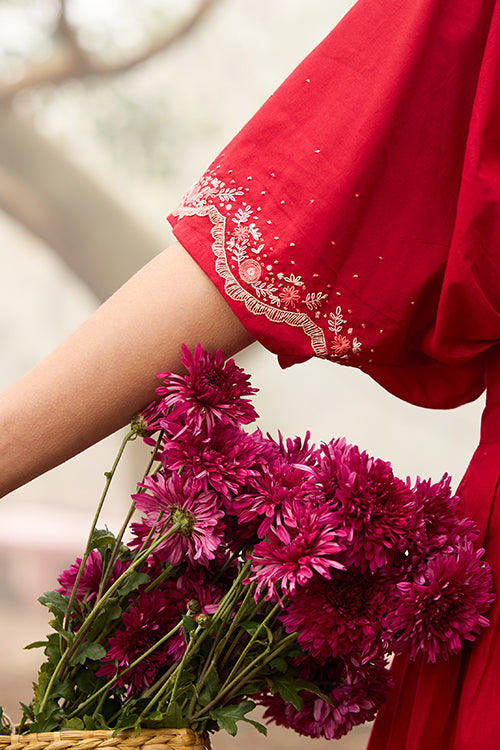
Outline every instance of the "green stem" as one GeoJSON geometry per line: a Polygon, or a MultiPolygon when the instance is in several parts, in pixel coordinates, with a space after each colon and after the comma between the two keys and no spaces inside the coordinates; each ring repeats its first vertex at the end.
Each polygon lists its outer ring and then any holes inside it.
{"type": "Polygon", "coordinates": [[[97,523],[112,480],[114,476],[119,462],[122,456],[128,442],[136,438],[136,433],[132,430],[127,433],[123,439],[114,462],[110,471],[105,472],[106,481],[91,525],[85,550],[72,590],[63,626],[66,631],[69,625],[69,620],[76,597],[78,588],[85,566],[87,560],[90,554],[92,542],[97,523]]]}
{"type": "MultiPolygon", "coordinates": [[[[217,665],[217,661],[222,650],[228,643],[230,637],[245,614],[248,601],[253,598],[253,593],[255,588],[255,584],[250,585],[238,610],[231,621],[227,631],[224,632],[225,622],[220,623],[211,648],[201,673],[197,681],[194,694],[189,705],[189,714],[193,710],[197,696],[201,691],[211,670],[217,665]],[[221,638],[223,632],[225,637],[221,638]]],[[[223,661],[219,667],[222,667],[228,656],[233,650],[235,645],[239,639],[237,638],[230,644],[225,652],[223,661]]]]}
{"type": "MultiPolygon", "coordinates": [[[[183,670],[187,665],[196,651],[198,646],[203,642],[208,632],[207,630],[198,627],[191,635],[190,639],[185,651],[171,676],[175,675],[174,683],[170,697],[168,702],[173,703],[175,700],[183,670]],[[195,645],[196,635],[201,632],[201,636],[195,645]]],[[[168,679],[153,696],[141,713],[139,717],[139,721],[156,704],[160,702],[168,688],[168,679]]]]}
{"type": "Polygon", "coordinates": [[[96,699],[100,694],[104,693],[110,689],[117,679],[123,676],[136,667],[142,660],[146,658],[177,632],[182,626],[182,620],[158,641],[145,652],[136,659],[124,669],[116,672],[114,676],[103,686],[98,690],[76,709],[68,718],[72,718],[76,716],[96,699]]]}
{"type": "Polygon", "coordinates": [[[141,567],[150,554],[158,547],[169,537],[181,528],[181,522],[179,521],[171,526],[168,530],[154,541],[149,548],[143,551],[117,579],[104,594],[84,620],[72,645],[65,650],[56,666],[52,675],[48,683],[42,700],[40,704],[40,711],[43,711],[56,678],[61,679],[67,664],[73,654],[80,645],[93,621],[106,602],[123,583],[127,577],[131,575],[136,569],[141,567]]]}
{"type": "Polygon", "coordinates": [[[280,642],[276,648],[266,651],[253,659],[231,682],[226,682],[216,696],[209,703],[188,719],[192,721],[198,720],[214,706],[221,702],[222,697],[227,696],[228,699],[236,694],[241,685],[247,682],[282,651],[297,639],[297,633],[293,633],[280,642]]]}
{"type": "MultiPolygon", "coordinates": [[[[107,565],[99,587],[98,599],[101,597],[113,569],[114,564],[119,552],[119,548],[130,521],[135,511],[135,502],[133,501],[116,539],[110,559],[107,565]]],[[[156,453],[163,437],[164,431],[160,430],[155,446],[142,477],[142,481],[149,474],[155,461],[156,453]]],[[[142,493],[146,490],[140,486],[137,493],[142,493]]]]}
{"type": "Polygon", "coordinates": [[[265,628],[270,619],[279,611],[283,608],[281,601],[275,605],[259,625],[233,666],[226,680],[226,682],[231,680],[239,668],[245,657],[257,639],[260,634],[265,628]]]}
{"type": "Polygon", "coordinates": [[[178,566],[168,565],[157,577],[153,582],[149,584],[147,588],[145,589],[145,593],[149,593],[156,588],[159,584],[168,579],[172,576],[173,572],[176,571],[178,566]]]}

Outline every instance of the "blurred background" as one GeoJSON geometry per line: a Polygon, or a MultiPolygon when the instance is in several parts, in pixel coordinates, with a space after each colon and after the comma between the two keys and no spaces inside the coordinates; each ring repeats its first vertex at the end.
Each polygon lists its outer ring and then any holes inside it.
{"type": "MultiPolygon", "coordinates": [[[[165,217],[177,204],[183,193],[293,67],[318,43],[350,7],[352,0],[173,0],[0,0],[0,387],[4,387],[27,371],[75,328],[134,271],[172,240],[165,217]]],[[[445,471],[452,474],[455,488],[478,438],[481,402],[449,412],[431,412],[399,402],[357,371],[316,360],[282,372],[272,356],[253,346],[238,358],[260,391],[255,401],[262,429],[294,436],[310,429],[316,441],[342,435],[375,455],[391,461],[397,475],[440,477],[445,471]]],[[[22,647],[45,634],[47,616],[36,597],[55,586],[58,573],[81,553],[96,501],[121,436],[115,435],[78,457],[5,498],[0,505],[0,703],[15,720],[19,700],[27,701],[41,654],[22,647]]],[[[118,475],[105,519],[112,528],[125,507],[145,457],[139,447],[118,475]]],[[[326,741],[302,739],[272,727],[267,741],[252,729],[241,732],[240,747],[324,747],[326,741]]],[[[362,727],[334,745],[342,750],[364,750],[369,727],[362,727]]],[[[216,750],[235,745],[233,739],[223,735],[214,742],[216,750]]]]}

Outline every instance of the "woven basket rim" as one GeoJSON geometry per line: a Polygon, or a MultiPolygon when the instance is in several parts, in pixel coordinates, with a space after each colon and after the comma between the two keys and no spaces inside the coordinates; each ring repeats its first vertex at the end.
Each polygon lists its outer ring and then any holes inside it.
{"type": "Polygon", "coordinates": [[[0,748],[7,748],[12,747],[28,749],[33,746],[40,750],[63,750],[63,748],[79,747],[90,750],[101,747],[106,748],[147,748],[156,750],[172,748],[190,748],[194,750],[211,747],[207,733],[202,735],[189,728],[163,728],[161,729],[143,729],[137,736],[133,730],[124,730],[115,734],[115,730],[61,730],[48,732],[21,734],[0,735],[0,748]]]}

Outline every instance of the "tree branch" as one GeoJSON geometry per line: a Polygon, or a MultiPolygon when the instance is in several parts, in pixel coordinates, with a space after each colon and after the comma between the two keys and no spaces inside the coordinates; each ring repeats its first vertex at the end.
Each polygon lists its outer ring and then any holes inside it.
{"type": "Polygon", "coordinates": [[[0,105],[8,104],[18,92],[25,90],[51,84],[59,84],[72,78],[99,77],[110,77],[125,73],[164,52],[185,36],[204,16],[207,12],[221,0],[199,0],[199,4],[195,11],[174,30],[170,30],[143,50],[128,58],[114,62],[108,62],[90,53],[82,47],[74,30],[68,22],[66,12],[66,0],[59,0],[61,7],[57,29],[64,42],[63,48],[54,52],[52,56],[45,61],[28,68],[21,77],[6,84],[0,90],[0,105]]]}

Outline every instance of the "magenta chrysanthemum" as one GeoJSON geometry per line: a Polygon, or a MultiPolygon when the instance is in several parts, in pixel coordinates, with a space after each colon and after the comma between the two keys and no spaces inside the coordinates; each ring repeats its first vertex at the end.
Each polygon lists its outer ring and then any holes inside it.
{"type": "Polygon", "coordinates": [[[305,506],[299,508],[293,518],[293,524],[287,523],[276,528],[270,526],[265,540],[256,545],[251,555],[252,563],[252,573],[249,580],[257,582],[256,599],[266,588],[266,599],[273,598],[276,593],[276,585],[284,593],[294,594],[297,585],[304,586],[315,573],[329,580],[331,568],[344,568],[338,559],[339,553],[343,548],[341,544],[341,534],[332,526],[333,514],[305,506]]]}
{"type": "Polygon", "coordinates": [[[466,543],[454,553],[438,554],[414,580],[398,583],[399,596],[397,607],[393,612],[388,624],[393,636],[391,644],[396,652],[408,651],[413,659],[420,652],[426,653],[429,661],[434,662],[438,659],[445,659],[460,650],[464,640],[474,640],[482,628],[488,626],[489,622],[485,614],[494,599],[492,592],[492,579],[490,567],[481,560],[483,550],[474,551],[471,541],[466,543]]]}
{"type": "Polygon", "coordinates": [[[330,581],[316,576],[302,588],[298,589],[280,618],[285,625],[287,633],[298,632],[298,640],[304,650],[314,657],[326,658],[357,653],[360,659],[372,658],[381,648],[380,638],[384,621],[391,607],[395,602],[395,585],[376,574],[364,573],[351,569],[343,571],[332,570],[330,581]]]}
{"type": "Polygon", "coordinates": [[[251,435],[236,426],[217,423],[211,431],[204,428],[196,430],[175,430],[176,434],[165,438],[162,453],[157,457],[171,470],[182,470],[191,474],[194,478],[199,479],[205,489],[212,489],[228,499],[243,486],[249,477],[257,474],[256,464],[263,453],[260,434],[251,435]]]}
{"type": "Polygon", "coordinates": [[[160,401],[152,401],[131,419],[131,427],[138,435],[142,437],[145,443],[149,445],[155,445],[157,441],[149,436],[162,429],[162,421],[166,418],[167,414],[164,404],[160,401]]]}
{"type": "MultiPolygon", "coordinates": [[[[123,627],[116,631],[109,639],[109,649],[103,660],[104,664],[97,672],[97,676],[110,677],[115,676],[117,668],[122,671],[152,647],[177,624],[180,619],[178,609],[172,599],[161,591],[156,590],[142,594],[122,617],[123,627]]],[[[169,658],[167,640],[133,668],[117,678],[114,684],[118,687],[127,687],[129,692],[136,695],[155,681],[159,669],[165,666],[169,658]]]]}
{"type": "Polygon", "coordinates": [[[428,556],[440,551],[448,551],[452,549],[459,537],[473,541],[477,538],[477,531],[472,521],[468,519],[458,519],[456,513],[458,497],[451,494],[451,478],[446,473],[439,482],[433,483],[429,480],[417,479],[413,491],[416,502],[416,514],[421,515],[422,521],[410,536],[410,548],[412,556],[418,558],[414,561],[417,565],[423,554],[428,556]]]}
{"type": "MultiPolygon", "coordinates": [[[[86,599],[90,604],[94,602],[99,590],[103,575],[103,558],[99,551],[94,549],[92,550],[87,558],[77,589],[76,596],[77,602],[86,599]]],[[[58,592],[70,597],[82,562],[82,558],[77,558],[75,562],[58,577],[58,581],[60,585],[58,592]]],[[[117,559],[114,564],[113,569],[109,577],[107,587],[109,587],[126,569],[130,562],[117,559]]]]}
{"type": "Polygon", "coordinates": [[[158,473],[152,477],[146,477],[142,486],[147,491],[133,495],[137,509],[144,512],[142,523],[131,524],[136,537],[131,543],[133,547],[141,546],[150,531],[154,529],[153,542],[168,531],[173,524],[181,526],[177,532],[167,537],[155,550],[156,556],[163,561],[177,566],[186,556],[191,563],[205,565],[211,560],[223,537],[224,526],[221,522],[223,511],[218,505],[215,493],[203,490],[199,481],[175,473],[165,478],[164,473],[158,473]]]}
{"type": "Polygon", "coordinates": [[[259,522],[257,533],[260,538],[264,538],[271,525],[278,526],[282,525],[283,513],[293,517],[305,503],[319,504],[320,500],[319,490],[309,472],[305,470],[286,463],[283,459],[278,459],[262,467],[260,475],[248,481],[247,493],[235,498],[233,505],[234,512],[238,515],[241,524],[259,522]]]}
{"type": "Polygon", "coordinates": [[[300,694],[303,705],[300,710],[282,699],[280,695],[265,696],[261,704],[266,707],[264,718],[272,719],[275,723],[292,729],[299,734],[313,738],[338,739],[347,733],[355,726],[373,720],[377,711],[383,703],[392,684],[389,673],[382,659],[360,666],[347,665],[340,659],[326,661],[322,664],[314,664],[305,670],[304,677],[320,687],[328,701],[304,689],[300,694]]]}
{"type": "Polygon", "coordinates": [[[249,376],[231,359],[225,361],[223,353],[219,350],[213,355],[203,349],[199,344],[193,353],[184,345],[182,362],[188,372],[183,376],[171,373],[161,373],[158,377],[165,378],[164,385],[157,388],[157,392],[162,398],[163,407],[172,409],[169,417],[173,420],[184,419],[194,421],[196,426],[206,423],[210,429],[216,421],[233,424],[247,424],[256,420],[257,414],[252,404],[246,399],[257,391],[249,385],[249,376]]]}
{"type": "Polygon", "coordinates": [[[279,442],[272,441],[276,447],[276,451],[290,464],[301,466],[311,466],[315,464],[317,460],[317,449],[314,444],[309,443],[311,435],[308,430],[305,435],[304,439],[298,436],[291,438],[284,439],[281,433],[279,433],[279,442]]]}
{"type": "Polygon", "coordinates": [[[344,561],[346,566],[354,566],[363,571],[368,570],[374,572],[379,568],[392,562],[396,553],[404,550],[407,536],[415,521],[414,511],[415,503],[411,490],[404,482],[394,476],[390,464],[379,459],[372,459],[366,452],[361,453],[356,446],[346,444],[345,440],[338,440],[323,446],[316,475],[332,506],[338,513],[338,521],[346,531],[348,543],[344,561]]]}

